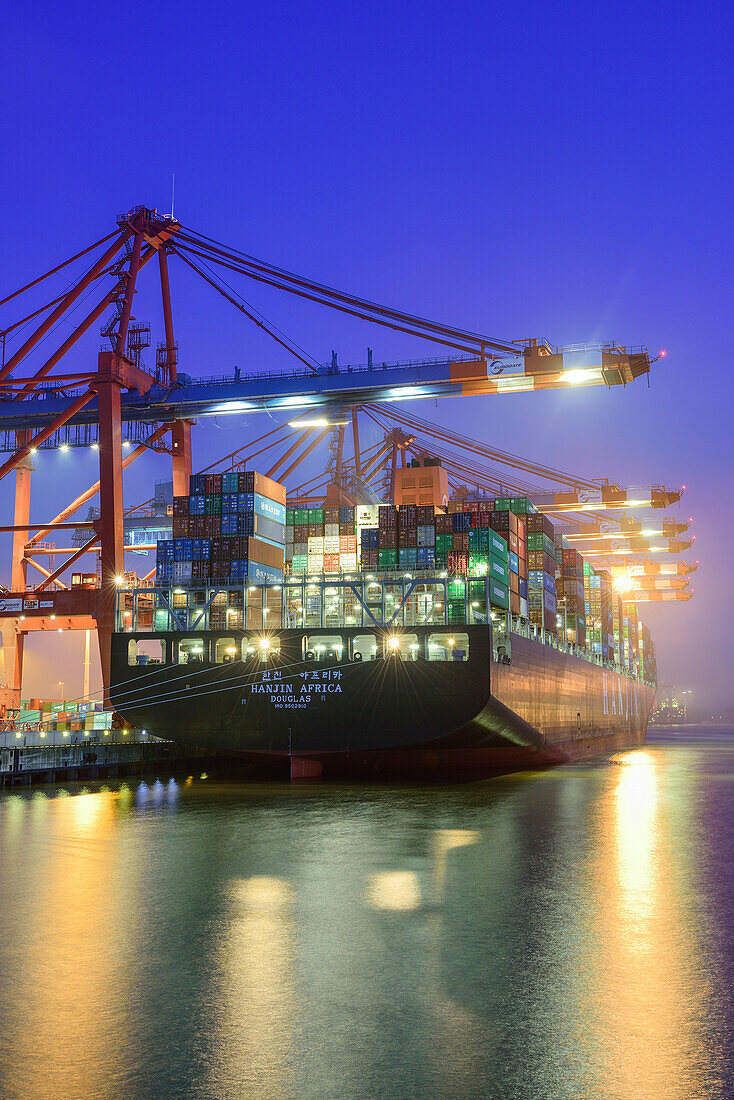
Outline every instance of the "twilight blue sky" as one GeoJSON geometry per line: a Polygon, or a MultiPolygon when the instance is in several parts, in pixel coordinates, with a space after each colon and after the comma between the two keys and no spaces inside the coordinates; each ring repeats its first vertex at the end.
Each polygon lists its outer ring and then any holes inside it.
{"type": "MultiPolygon", "coordinates": [[[[71,3],[5,6],[0,52],[0,189],[6,224],[0,240],[0,296],[114,227],[114,216],[139,202],[168,209],[174,171],[177,217],[200,232],[331,284],[428,316],[510,339],[538,335],[559,342],[615,339],[669,350],[650,380],[620,393],[597,390],[410,405],[415,412],[539,461],[628,484],[688,484],[680,514],[696,518],[698,573],[692,602],[646,609],[658,645],[661,677],[693,689],[697,705],[732,703],[729,625],[734,616],[729,574],[734,533],[730,502],[732,389],[726,312],[731,310],[732,12],[728,4],[551,4],[423,3],[129,4],[124,8],[71,3]]],[[[174,268],[172,285],[182,368],[194,374],[284,366],[279,352],[187,273],[174,268]]],[[[431,348],[242,283],[244,295],[318,358],[362,361],[369,343],[378,359],[431,353],[431,348]]],[[[34,488],[33,516],[42,517],[59,502],[60,485],[79,490],[93,477],[93,455],[43,454],[34,488]]],[[[49,654],[77,693],[79,635],[30,646],[27,691],[48,690],[49,654]]],[[[238,421],[197,431],[195,466],[233,448],[260,424],[238,421]]],[[[164,461],[145,458],[126,479],[126,501],[145,499],[152,479],[165,476],[164,461]]],[[[160,340],[160,307],[142,291],[135,316],[152,320],[160,340]]],[[[75,363],[92,364],[100,338],[94,332],[75,354],[75,363]]],[[[7,481],[0,492],[6,516],[10,497],[7,481]]],[[[5,306],[0,326],[18,316],[5,306]]]]}

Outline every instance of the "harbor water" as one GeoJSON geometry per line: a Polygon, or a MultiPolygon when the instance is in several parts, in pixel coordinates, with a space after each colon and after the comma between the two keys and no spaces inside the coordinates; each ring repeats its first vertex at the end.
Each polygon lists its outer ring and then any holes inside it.
{"type": "Polygon", "coordinates": [[[452,787],[221,784],[200,775],[6,792],[0,796],[0,1096],[3,1100],[141,1098],[360,1098],[490,1097],[610,1100],[726,1098],[734,1092],[734,729],[652,730],[643,747],[559,769],[452,787]]]}

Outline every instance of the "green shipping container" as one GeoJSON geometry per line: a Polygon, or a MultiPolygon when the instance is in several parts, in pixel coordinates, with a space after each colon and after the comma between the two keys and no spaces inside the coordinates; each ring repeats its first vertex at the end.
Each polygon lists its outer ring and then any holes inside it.
{"type": "Polygon", "coordinates": [[[398,551],[395,549],[380,549],[378,552],[378,567],[382,569],[394,567],[398,565],[398,551]]]}
{"type": "Polygon", "coordinates": [[[470,554],[471,552],[487,555],[489,552],[489,529],[483,528],[474,528],[469,531],[468,545],[470,554]]]}
{"type": "MultiPolygon", "coordinates": [[[[527,532],[527,549],[530,551],[544,551],[544,536],[542,532],[527,532]]],[[[555,556],[555,546],[552,554],[555,556]]]]}
{"type": "Polygon", "coordinates": [[[490,602],[492,606],[501,608],[505,610],[509,609],[509,590],[507,585],[493,579],[490,582],[490,602]]]}
{"type": "Polygon", "coordinates": [[[507,563],[509,559],[508,543],[503,537],[491,529],[489,535],[489,551],[491,555],[501,561],[507,563]]]}
{"type": "Polygon", "coordinates": [[[510,510],[516,514],[520,515],[537,513],[537,509],[530,499],[526,497],[517,497],[515,498],[511,498],[510,510]]]}
{"type": "Polygon", "coordinates": [[[308,510],[308,523],[314,525],[324,525],[324,508],[313,508],[308,510]]]}
{"type": "Polygon", "coordinates": [[[491,555],[490,560],[489,572],[492,579],[501,582],[506,586],[508,582],[508,577],[509,571],[507,563],[501,562],[495,557],[491,555]]]}
{"type": "Polygon", "coordinates": [[[459,598],[464,599],[466,588],[464,580],[456,578],[452,578],[447,584],[449,601],[459,598]]]}
{"type": "Polygon", "coordinates": [[[454,537],[452,533],[447,533],[443,534],[437,534],[435,545],[436,553],[440,553],[445,554],[453,551],[454,545],[454,537]]]}
{"type": "Polygon", "coordinates": [[[297,521],[296,517],[298,513],[298,510],[290,508],[286,509],[286,525],[293,526],[297,521]]]}

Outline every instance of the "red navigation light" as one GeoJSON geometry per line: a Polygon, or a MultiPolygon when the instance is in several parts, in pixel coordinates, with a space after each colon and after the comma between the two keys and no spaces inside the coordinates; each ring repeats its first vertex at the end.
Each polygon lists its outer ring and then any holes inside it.
{"type": "Polygon", "coordinates": [[[667,350],[662,348],[659,354],[661,358],[666,357],[667,355],[667,350]]]}
{"type": "Polygon", "coordinates": [[[688,522],[689,524],[693,522],[693,517],[689,517],[688,522]]]}
{"type": "Polygon", "coordinates": [[[686,490],[686,486],[685,484],[681,486],[681,490],[684,491],[686,490]]]}

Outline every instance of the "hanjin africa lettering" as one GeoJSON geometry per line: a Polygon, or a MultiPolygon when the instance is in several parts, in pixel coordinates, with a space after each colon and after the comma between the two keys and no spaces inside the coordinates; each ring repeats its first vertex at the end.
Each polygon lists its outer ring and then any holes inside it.
{"type": "MultiPolygon", "coordinates": [[[[327,668],[303,671],[292,678],[282,676],[284,671],[277,669],[265,669],[260,675],[259,679],[249,685],[249,695],[267,695],[271,704],[279,709],[283,708],[304,707],[343,693],[341,669],[327,668]]],[[[245,696],[243,703],[248,702],[245,696]]]]}

